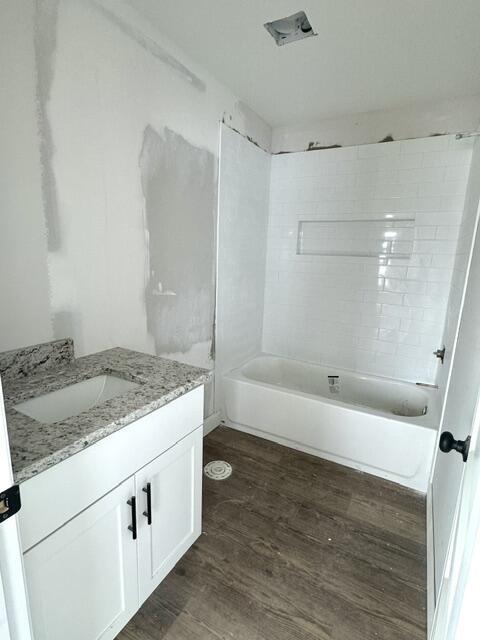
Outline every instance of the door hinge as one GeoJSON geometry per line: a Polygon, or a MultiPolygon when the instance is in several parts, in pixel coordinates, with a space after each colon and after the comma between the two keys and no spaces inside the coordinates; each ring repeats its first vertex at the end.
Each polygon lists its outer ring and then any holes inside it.
{"type": "Polygon", "coordinates": [[[16,484],[5,490],[0,493],[0,523],[1,523],[17,513],[21,507],[20,490],[19,485],[16,484]]]}

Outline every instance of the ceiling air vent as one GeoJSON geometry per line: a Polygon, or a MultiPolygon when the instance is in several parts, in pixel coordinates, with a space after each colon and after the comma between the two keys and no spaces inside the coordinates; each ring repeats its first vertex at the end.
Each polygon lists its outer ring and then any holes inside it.
{"type": "Polygon", "coordinates": [[[270,22],[265,23],[264,26],[274,39],[277,45],[281,46],[298,40],[317,35],[314,31],[304,11],[300,11],[290,16],[270,22]]]}

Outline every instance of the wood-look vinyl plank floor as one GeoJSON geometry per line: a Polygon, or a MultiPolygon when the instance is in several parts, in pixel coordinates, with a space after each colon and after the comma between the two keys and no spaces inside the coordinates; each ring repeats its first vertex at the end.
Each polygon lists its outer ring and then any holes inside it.
{"type": "Polygon", "coordinates": [[[213,481],[204,477],[203,514],[203,534],[141,608],[120,634],[118,640],[426,640],[426,583],[425,502],[422,496],[387,481],[220,426],[204,440],[204,463],[221,458],[233,464],[233,475],[225,481],[213,481]]]}

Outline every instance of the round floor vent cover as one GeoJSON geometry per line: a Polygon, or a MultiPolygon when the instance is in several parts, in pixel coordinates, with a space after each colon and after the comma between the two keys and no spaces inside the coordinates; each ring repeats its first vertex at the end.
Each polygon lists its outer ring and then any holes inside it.
{"type": "Polygon", "coordinates": [[[232,473],[232,466],[227,462],[219,460],[215,461],[212,461],[205,465],[204,470],[205,475],[209,478],[215,480],[223,480],[228,478],[232,473]]]}

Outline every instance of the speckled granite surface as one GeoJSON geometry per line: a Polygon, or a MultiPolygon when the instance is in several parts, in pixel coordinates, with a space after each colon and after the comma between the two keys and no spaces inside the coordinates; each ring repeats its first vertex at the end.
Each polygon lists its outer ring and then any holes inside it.
{"type": "Polygon", "coordinates": [[[141,417],[164,405],[194,388],[210,380],[211,375],[209,371],[170,360],[120,348],[115,348],[95,354],[76,359],[60,367],[25,377],[7,380],[4,385],[4,393],[13,469],[16,482],[22,482],[58,463],[141,417]],[[78,415],[50,425],[41,423],[14,410],[14,405],[33,397],[57,390],[68,385],[102,374],[110,374],[139,383],[137,388],[107,401],[78,415]]]}
{"type": "Polygon", "coordinates": [[[73,340],[70,338],[67,338],[21,348],[4,352],[0,352],[0,374],[4,382],[12,379],[21,378],[37,373],[68,364],[73,360],[74,355],[73,340]]]}

